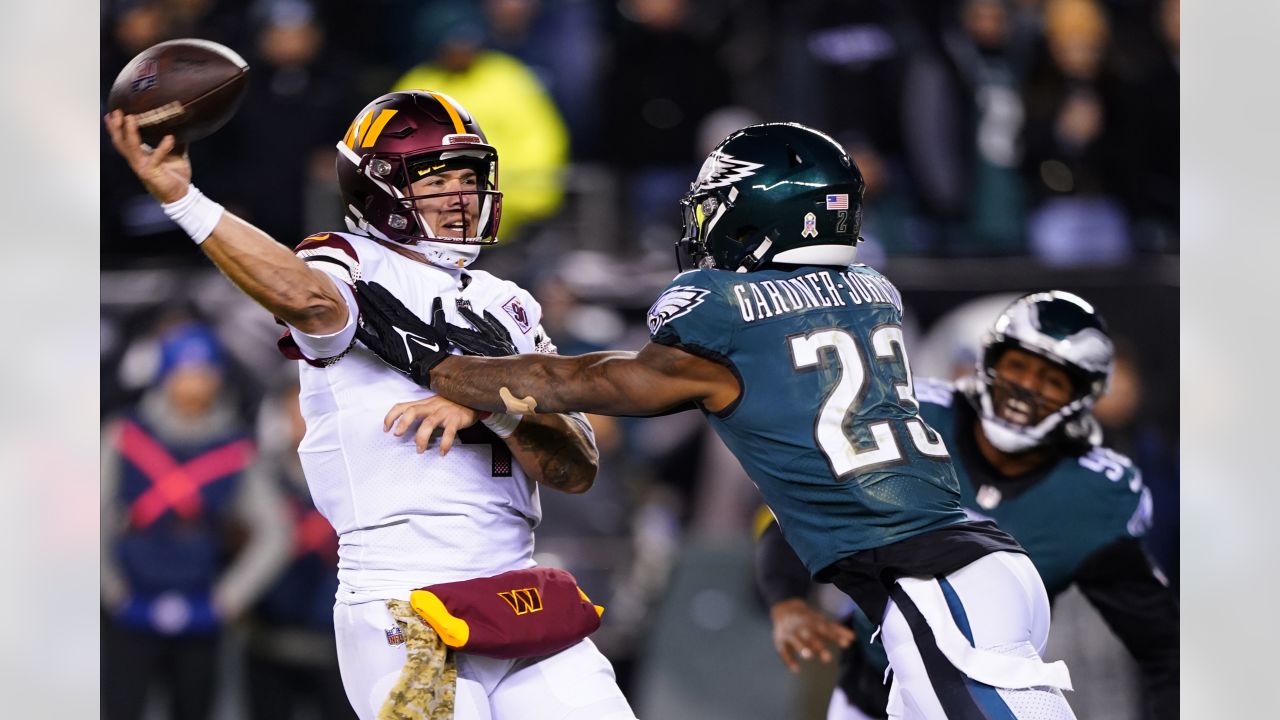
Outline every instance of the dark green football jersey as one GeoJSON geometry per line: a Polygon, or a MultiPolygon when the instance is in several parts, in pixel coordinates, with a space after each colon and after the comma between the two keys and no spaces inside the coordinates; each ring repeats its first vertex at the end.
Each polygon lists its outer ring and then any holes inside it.
{"type": "Polygon", "coordinates": [[[652,341],[725,363],[741,380],[740,399],[719,413],[707,414],[711,424],[758,487],[777,518],[785,536],[812,574],[844,557],[967,520],[959,504],[959,487],[944,445],[919,417],[901,327],[901,300],[895,287],[877,271],[859,264],[842,269],[811,267],[741,273],[704,269],[678,275],[651,308],[648,318],[652,341]]]}
{"type": "Polygon", "coordinates": [[[1067,456],[1022,482],[1025,487],[985,481],[972,432],[976,418],[963,394],[951,384],[922,378],[917,384],[922,415],[942,436],[955,457],[963,507],[972,518],[993,520],[1023,546],[1040,573],[1051,598],[1069,587],[1078,568],[1091,554],[1117,541],[1144,536],[1150,524],[1152,505],[1149,490],[1143,485],[1140,472],[1127,457],[1101,446],[1080,457],[1067,456]]]}
{"type": "MultiPolygon", "coordinates": [[[[1024,491],[1010,497],[979,479],[981,462],[969,452],[977,453],[975,442],[958,434],[972,433],[975,416],[967,407],[965,396],[950,383],[924,378],[915,383],[923,419],[941,434],[954,456],[964,510],[973,519],[990,519],[1018,540],[1038,569],[1051,599],[1073,583],[1077,569],[1090,555],[1121,539],[1143,537],[1150,525],[1152,506],[1150,493],[1142,483],[1140,471],[1124,456],[1102,447],[1080,457],[1065,457],[1028,481],[1024,491]]],[[[857,643],[876,675],[882,674],[888,663],[882,645],[868,642],[877,627],[856,607],[848,620],[857,635],[857,643]]]]}

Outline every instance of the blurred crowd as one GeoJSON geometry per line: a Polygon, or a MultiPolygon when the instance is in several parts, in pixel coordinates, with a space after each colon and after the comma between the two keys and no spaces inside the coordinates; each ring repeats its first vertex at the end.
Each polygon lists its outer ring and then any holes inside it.
{"type": "MultiPolygon", "coordinates": [[[[107,0],[103,1],[102,94],[130,57],[159,40],[192,35],[219,41],[242,53],[253,68],[248,98],[233,123],[192,149],[204,186],[235,211],[281,240],[299,238],[336,216],[331,171],[333,145],[365,101],[393,87],[429,87],[454,96],[477,116],[501,153],[505,242],[513,243],[552,228],[571,246],[595,246],[633,254],[667,250],[676,205],[701,157],[731,130],[755,120],[794,120],[822,128],[850,149],[868,181],[868,241],[884,255],[937,256],[1029,255],[1055,265],[1121,263],[1135,255],[1177,252],[1179,0],[620,0],[610,3],[585,0],[371,0],[356,7],[329,0],[107,0]]],[[[174,230],[113,157],[103,167],[117,182],[103,182],[104,263],[121,264],[145,256],[188,256],[163,237],[174,230]]]]}
{"type": "MultiPolygon", "coordinates": [[[[1178,0],[364,0],[102,0],[101,98],[129,59],[155,42],[184,36],[218,40],[242,54],[253,68],[247,98],[229,125],[189,149],[204,192],[288,245],[342,222],[333,168],[334,146],[364,103],[391,88],[429,88],[454,96],[476,116],[500,154],[503,244],[482,254],[478,266],[528,287],[544,306],[545,328],[565,355],[644,343],[643,310],[675,270],[671,246],[680,233],[678,202],[708,151],[733,129],[756,121],[799,121],[826,131],[851,150],[868,183],[863,261],[894,266],[915,326],[909,339],[916,373],[952,377],[972,372],[982,331],[1007,300],[1043,273],[1096,303],[1119,339],[1116,377],[1098,412],[1110,446],[1135,458],[1156,498],[1152,550],[1176,584],[1178,555],[1177,286],[1150,270],[1178,253],[1178,0]],[[951,263],[913,277],[913,260],[951,263]],[[1154,302],[1155,320],[1136,304],[1154,302]]],[[[288,718],[292,701],[343,710],[336,668],[330,627],[337,541],[309,501],[297,464],[296,369],[274,353],[280,327],[218,275],[134,179],[103,135],[102,151],[103,622],[115,655],[104,658],[104,695],[124,717],[142,706],[150,679],[167,680],[175,717],[197,717],[216,694],[225,631],[233,627],[252,718],[288,718]],[[198,487],[174,487],[167,471],[217,459],[198,487]]],[[[693,412],[652,420],[593,418],[602,456],[600,479],[586,496],[542,495],[545,519],[537,534],[539,562],[568,568],[607,610],[596,638],[638,711],[655,616],[683,553],[701,541],[748,537],[758,499],[741,470],[693,412]]]]}

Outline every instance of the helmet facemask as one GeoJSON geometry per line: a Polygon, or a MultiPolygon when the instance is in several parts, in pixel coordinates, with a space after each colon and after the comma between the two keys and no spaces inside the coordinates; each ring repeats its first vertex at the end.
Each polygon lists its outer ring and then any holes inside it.
{"type": "Polygon", "coordinates": [[[388,155],[370,154],[361,160],[359,172],[375,184],[387,197],[371,200],[368,205],[386,205],[385,224],[401,242],[426,241],[435,243],[485,246],[497,243],[496,229],[500,218],[502,192],[493,189],[497,181],[497,159],[477,150],[453,150],[421,153],[414,155],[388,155]],[[475,172],[475,189],[434,192],[414,192],[413,183],[437,173],[465,169],[475,172]],[[457,198],[457,207],[478,208],[476,214],[461,211],[459,219],[463,224],[451,233],[444,227],[432,227],[419,204],[436,205],[450,197],[457,198]]]}
{"type": "Polygon", "coordinates": [[[717,268],[717,264],[712,251],[709,237],[724,214],[732,209],[738,193],[737,188],[730,188],[727,197],[716,191],[707,191],[696,193],[693,188],[681,201],[683,220],[683,229],[682,236],[676,244],[677,270],[717,268]]]}
{"type": "Polygon", "coordinates": [[[1102,321],[1088,304],[1074,295],[1053,291],[1026,296],[1016,301],[1003,313],[984,340],[974,404],[979,413],[985,436],[998,450],[1013,454],[1029,451],[1056,439],[1075,445],[1091,446],[1101,443],[1101,429],[1092,415],[1092,408],[1106,391],[1113,362],[1113,346],[1102,321]],[[1010,349],[1020,350],[1048,362],[1062,370],[1071,381],[1070,397],[1059,407],[1048,399],[1001,377],[995,368],[1010,349]]]}
{"type": "Polygon", "coordinates": [[[1099,432],[1090,412],[1101,392],[1090,391],[1088,382],[1058,361],[1026,348],[1020,348],[1059,366],[1071,377],[1072,393],[1065,403],[1057,402],[1001,376],[995,368],[997,361],[1013,344],[988,349],[978,384],[977,403],[984,434],[997,449],[1010,454],[1026,452],[1044,444],[1059,430],[1071,441],[1089,441],[1096,445],[1100,438],[1091,437],[1099,432]]]}

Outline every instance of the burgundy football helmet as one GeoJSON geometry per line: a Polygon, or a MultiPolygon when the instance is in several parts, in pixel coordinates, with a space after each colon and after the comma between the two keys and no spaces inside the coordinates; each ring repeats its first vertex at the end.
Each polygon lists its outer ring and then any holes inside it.
{"type": "MultiPolygon", "coordinates": [[[[423,241],[453,245],[490,245],[496,243],[503,195],[498,189],[498,153],[487,141],[478,123],[457,101],[441,93],[426,91],[407,91],[384,94],[371,102],[358,114],[339,144],[335,167],[349,227],[375,237],[415,245],[423,241]],[[480,208],[477,226],[464,228],[463,237],[440,236],[415,209],[414,201],[444,195],[471,195],[480,208]],[[422,195],[409,195],[412,178],[434,171],[461,167],[475,169],[478,182],[474,190],[422,195]]],[[[475,246],[468,252],[460,248],[456,249],[474,258],[475,246]]]]}

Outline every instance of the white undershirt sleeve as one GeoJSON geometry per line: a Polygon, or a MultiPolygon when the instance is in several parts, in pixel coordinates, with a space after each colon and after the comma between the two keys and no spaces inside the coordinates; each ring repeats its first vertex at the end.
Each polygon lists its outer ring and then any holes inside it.
{"type": "Polygon", "coordinates": [[[358,307],[351,287],[336,275],[337,269],[332,273],[325,267],[326,263],[315,263],[310,266],[328,273],[348,306],[348,320],[343,328],[334,333],[326,335],[314,335],[306,333],[292,326],[288,326],[290,334],[299,348],[306,357],[313,360],[320,360],[335,357],[343,353],[351,344],[355,336],[358,307]]]}

